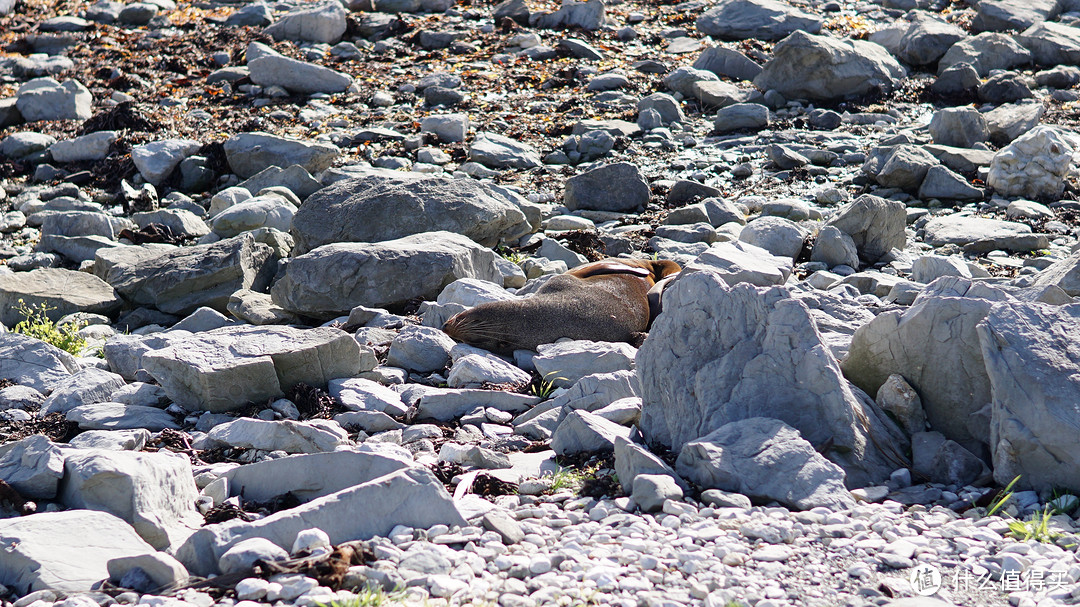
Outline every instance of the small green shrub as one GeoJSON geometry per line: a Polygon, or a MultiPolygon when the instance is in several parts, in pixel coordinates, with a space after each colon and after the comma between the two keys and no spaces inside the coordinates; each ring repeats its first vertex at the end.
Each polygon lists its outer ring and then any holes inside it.
{"type": "Polygon", "coordinates": [[[48,317],[48,312],[56,308],[49,308],[44,302],[37,306],[27,306],[21,298],[16,309],[25,319],[14,326],[13,332],[20,333],[41,340],[69,353],[78,356],[87,345],[87,341],[76,334],[84,326],[79,323],[69,323],[59,326],[48,317]]]}
{"type": "Polygon", "coordinates": [[[539,379],[530,386],[530,392],[535,396],[545,399],[549,398],[553,392],[557,389],[555,382],[560,380],[567,381],[566,377],[556,377],[552,379],[547,379],[552,375],[558,372],[554,371],[539,379]]]}

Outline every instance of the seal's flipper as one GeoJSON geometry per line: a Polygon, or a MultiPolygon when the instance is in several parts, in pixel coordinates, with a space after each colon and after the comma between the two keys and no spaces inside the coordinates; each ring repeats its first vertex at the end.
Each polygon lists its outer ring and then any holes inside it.
{"type": "Polygon", "coordinates": [[[662,296],[663,292],[672,281],[678,277],[678,272],[673,274],[669,274],[650,288],[647,295],[649,307],[650,315],[648,327],[651,328],[652,323],[662,311],[662,296]]]}

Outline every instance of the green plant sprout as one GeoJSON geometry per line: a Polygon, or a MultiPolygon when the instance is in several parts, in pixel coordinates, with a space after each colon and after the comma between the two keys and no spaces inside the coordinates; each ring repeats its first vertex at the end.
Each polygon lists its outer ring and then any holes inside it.
{"type": "Polygon", "coordinates": [[[87,341],[78,335],[78,331],[86,324],[75,322],[58,325],[48,317],[48,312],[55,309],[42,303],[37,306],[29,306],[20,298],[16,311],[25,318],[14,326],[13,332],[30,336],[50,344],[73,355],[78,356],[87,345],[87,341]]]}

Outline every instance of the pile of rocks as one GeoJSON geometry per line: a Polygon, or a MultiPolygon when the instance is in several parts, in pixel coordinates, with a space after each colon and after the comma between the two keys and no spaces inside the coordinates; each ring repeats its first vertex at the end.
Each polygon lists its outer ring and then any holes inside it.
{"type": "Polygon", "coordinates": [[[377,588],[417,604],[863,605],[926,594],[925,571],[945,575],[937,597],[960,604],[1057,605],[1080,597],[1078,543],[1080,388],[1080,218],[1071,107],[1080,99],[1080,5],[985,0],[970,8],[939,3],[729,0],[672,5],[568,0],[546,12],[517,0],[461,7],[442,0],[257,4],[148,2],[80,4],[69,13],[0,0],[0,296],[0,507],[0,583],[14,607],[307,605],[349,600],[377,588]],[[527,297],[551,277],[602,257],[674,259],[681,267],[643,344],[564,340],[507,357],[455,342],[440,329],[448,318],[481,303],[527,297]],[[63,349],[14,329],[35,309],[85,341],[63,349]],[[1014,490],[1000,511],[1013,518],[1039,517],[1028,538],[987,510],[998,484],[1014,490]]]}

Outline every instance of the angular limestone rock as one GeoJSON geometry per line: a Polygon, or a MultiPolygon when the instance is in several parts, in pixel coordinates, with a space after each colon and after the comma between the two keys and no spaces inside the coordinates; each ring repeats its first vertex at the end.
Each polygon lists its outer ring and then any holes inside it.
{"type": "Polygon", "coordinates": [[[229,496],[243,495],[244,499],[262,502],[290,491],[300,502],[307,502],[356,485],[362,484],[391,473],[414,466],[413,462],[379,453],[347,451],[336,451],[325,453],[301,454],[248,464],[230,470],[221,476],[228,479],[229,496]]]}
{"type": "Polygon", "coordinates": [[[281,397],[286,390],[301,382],[315,386],[325,386],[331,379],[355,376],[361,368],[361,352],[358,344],[349,334],[336,328],[323,327],[307,330],[281,326],[265,327],[241,326],[223,328],[201,333],[163,348],[141,354],[141,364],[161,385],[171,400],[187,408],[219,412],[232,410],[249,402],[281,397]]]}
{"type": "Polygon", "coordinates": [[[239,236],[208,244],[174,249],[153,257],[117,264],[108,270],[106,279],[125,300],[137,305],[150,305],[170,314],[188,314],[205,305],[224,313],[232,293],[240,289],[263,290],[269,282],[276,268],[274,254],[270,246],[257,242],[249,232],[239,236]]]}
{"type": "Polygon", "coordinates": [[[855,506],[855,501],[844,485],[844,470],[821,455],[795,430],[780,420],[756,417],[729,423],[701,438],[688,443],[682,448],[675,466],[679,474],[704,488],[735,492],[764,501],[775,500],[795,509],[806,510],[821,506],[841,509],[855,506]]]}
{"type": "Polygon", "coordinates": [[[47,308],[46,316],[55,321],[65,315],[77,312],[84,312],[109,315],[116,311],[122,303],[111,286],[92,274],[59,268],[42,268],[28,272],[0,275],[0,320],[5,326],[12,327],[19,322],[25,320],[25,316],[19,311],[20,301],[27,307],[35,309],[44,304],[47,308]]]}
{"type": "Polygon", "coordinates": [[[292,258],[283,277],[272,287],[271,293],[274,303],[289,311],[316,318],[329,319],[346,314],[357,306],[380,307],[403,303],[414,298],[435,299],[443,287],[460,278],[475,278],[501,284],[501,276],[496,266],[494,253],[464,236],[447,232],[428,232],[384,242],[372,243],[340,243],[324,245],[308,253],[292,258]]]}
{"type": "Polygon", "coordinates": [[[202,521],[195,508],[198,492],[193,479],[190,463],[186,455],[163,452],[150,453],[103,450],[80,450],[67,454],[65,461],[65,480],[59,498],[64,505],[71,508],[83,508],[108,512],[127,521],[146,542],[158,549],[174,547],[184,540],[202,521]]]}
{"type": "Polygon", "coordinates": [[[92,510],[71,510],[62,512],[39,513],[24,517],[0,520],[0,533],[6,549],[0,551],[0,582],[21,596],[38,590],[49,589],[72,593],[87,592],[109,577],[107,565],[111,559],[151,554],[155,552],[154,548],[143,540],[128,523],[109,513],[92,510]]]}
{"type": "Polygon", "coordinates": [[[636,359],[642,394],[641,428],[647,440],[671,446],[674,450],[732,421],[755,417],[773,417],[793,425],[813,446],[827,445],[824,455],[846,471],[849,488],[878,484],[904,463],[905,436],[866,395],[847,383],[805,304],[780,287],[759,288],[744,284],[728,287],[721,277],[703,271],[680,277],[665,290],[664,313],[657,318],[636,359]]]}
{"type": "Polygon", "coordinates": [[[520,206],[491,188],[473,180],[451,179],[414,173],[395,172],[389,175],[380,174],[339,181],[315,193],[304,202],[293,220],[291,233],[296,240],[295,256],[306,253],[322,245],[337,242],[374,242],[392,240],[424,232],[448,231],[464,235],[485,246],[493,246],[503,239],[515,239],[532,231],[520,206]]]}
{"type": "Polygon", "coordinates": [[[334,421],[318,419],[305,422],[299,422],[288,420],[272,421],[250,418],[239,418],[234,421],[217,425],[206,434],[208,439],[234,448],[255,449],[266,451],[283,451],[287,453],[316,453],[333,451],[340,446],[350,444],[347,433],[334,421]]]}
{"type": "Polygon", "coordinates": [[[1080,490],[1080,446],[1076,439],[1076,431],[1080,424],[1080,340],[1080,304],[1057,307],[1043,304],[1010,302],[996,304],[976,329],[991,387],[992,400],[990,435],[995,481],[1007,483],[1020,474],[1019,487],[1041,490],[1055,488],[1080,490]]]}
{"type": "Polygon", "coordinates": [[[992,301],[971,297],[930,297],[917,301],[908,310],[884,312],[855,332],[848,355],[841,364],[845,374],[855,385],[875,395],[891,374],[900,374],[918,392],[931,427],[977,454],[983,452],[978,443],[988,443],[990,437],[987,417],[975,414],[990,402],[990,387],[975,327],[989,312],[992,301]]]}
{"type": "Polygon", "coordinates": [[[314,527],[326,532],[332,544],[381,536],[386,537],[395,526],[402,525],[417,528],[428,528],[436,524],[465,525],[465,521],[442,484],[430,471],[420,468],[409,468],[380,477],[368,482],[321,497],[295,508],[279,512],[254,522],[232,521],[202,528],[177,550],[176,556],[195,575],[207,575],[216,572],[221,555],[232,546],[246,539],[259,537],[267,539],[286,550],[290,550],[298,533],[314,527]]]}
{"type": "Polygon", "coordinates": [[[42,393],[49,393],[61,382],[80,369],[78,362],[72,355],[38,339],[20,334],[4,332],[0,334],[0,378],[12,380],[17,384],[30,387],[42,393]]]}

